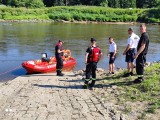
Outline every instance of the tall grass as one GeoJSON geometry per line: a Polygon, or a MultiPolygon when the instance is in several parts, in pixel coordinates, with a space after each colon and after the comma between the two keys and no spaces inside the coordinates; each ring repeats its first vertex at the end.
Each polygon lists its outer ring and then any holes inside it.
{"type": "Polygon", "coordinates": [[[105,84],[109,86],[111,85],[115,85],[118,86],[118,87],[120,94],[115,97],[117,98],[119,103],[124,104],[128,101],[135,102],[139,101],[143,103],[143,102],[148,104],[144,105],[146,106],[145,110],[142,112],[142,116],[140,117],[144,117],[143,114],[150,113],[155,113],[157,109],[160,109],[160,86],[159,88],[160,82],[160,73],[159,75],[160,69],[160,63],[155,63],[150,66],[146,67],[145,68],[145,81],[139,84],[133,84],[133,82],[132,82],[137,76],[128,77],[128,78],[123,77],[125,71],[123,71],[113,76],[107,76],[104,81],[105,84]]]}
{"type": "Polygon", "coordinates": [[[156,109],[160,109],[160,86],[159,88],[160,82],[160,76],[159,72],[160,68],[160,64],[156,63],[156,64],[150,66],[145,69],[146,76],[145,74],[146,80],[140,84],[136,85],[128,86],[130,87],[125,87],[126,91],[126,92],[123,97],[125,96],[126,100],[128,98],[129,100],[136,101],[148,101],[148,105],[149,104],[147,111],[146,109],[146,112],[154,113],[156,109]]]}
{"type": "Polygon", "coordinates": [[[145,22],[160,22],[159,11],[159,9],[116,9],[104,7],[86,6],[74,6],[68,7],[62,6],[58,6],[56,7],[46,8],[36,9],[18,8],[14,8],[6,7],[0,8],[0,19],[9,20],[29,20],[33,19],[52,20],[59,20],[74,21],[72,20],[81,21],[89,21],[108,22],[134,22],[138,21],[145,22]]]}

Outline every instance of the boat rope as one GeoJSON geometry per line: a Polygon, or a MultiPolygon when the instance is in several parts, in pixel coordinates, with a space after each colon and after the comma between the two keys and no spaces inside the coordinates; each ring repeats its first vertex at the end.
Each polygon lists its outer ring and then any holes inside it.
{"type": "Polygon", "coordinates": [[[9,73],[22,67],[20,66],[16,66],[18,67],[14,67],[14,68],[0,74],[0,76],[1,76],[9,73]]]}

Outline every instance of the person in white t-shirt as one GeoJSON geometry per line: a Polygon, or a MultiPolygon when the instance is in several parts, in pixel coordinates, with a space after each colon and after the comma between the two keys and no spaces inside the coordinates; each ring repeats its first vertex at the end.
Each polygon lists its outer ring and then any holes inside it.
{"type": "Polygon", "coordinates": [[[129,36],[128,40],[127,44],[128,42],[128,44],[124,52],[123,51],[123,55],[126,55],[126,59],[125,60],[127,63],[128,73],[123,76],[126,77],[133,76],[134,62],[134,57],[138,43],[140,38],[139,37],[139,36],[134,33],[132,28],[129,28],[128,31],[129,36]]]}
{"type": "Polygon", "coordinates": [[[110,57],[109,60],[109,74],[114,74],[114,69],[115,67],[114,62],[116,58],[117,47],[116,43],[115,43],[113,38],[111,37],[109,37],[109,45],[110,43],[109,48],[109,52],[108,56],[110,57]]]}

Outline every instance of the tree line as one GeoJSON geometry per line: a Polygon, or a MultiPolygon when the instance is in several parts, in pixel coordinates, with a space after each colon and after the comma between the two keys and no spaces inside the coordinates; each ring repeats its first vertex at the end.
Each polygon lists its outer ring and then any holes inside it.
{"type": "Polygon", "coordinates": [[[36,8],[46,7],[59,6],[70,6],[79,5],[96,6],[103,6],[115,8],[147,8],[160,7],[160,0],[0,0],[0,4],[7,5],[5,6],[19,7],[36,8]]]}

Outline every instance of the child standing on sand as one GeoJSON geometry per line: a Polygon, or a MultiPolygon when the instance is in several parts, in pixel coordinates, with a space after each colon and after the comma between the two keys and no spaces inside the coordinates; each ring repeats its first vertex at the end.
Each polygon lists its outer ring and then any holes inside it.
{"type": "Polygon", "coordinates": [[[114,69],[115,67],[114,62],[116,58],[117,47],[116,43],[115,43],[113,38],[112,37],[109,37],[108,41],[109,39],[109,45],[110,43],[109,48],[109,55],[108,53],[109,59],[109,74],[114,74],[114,69]]]}

